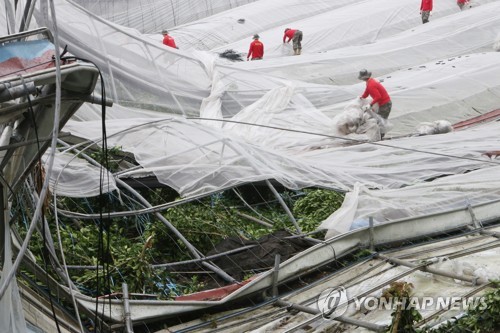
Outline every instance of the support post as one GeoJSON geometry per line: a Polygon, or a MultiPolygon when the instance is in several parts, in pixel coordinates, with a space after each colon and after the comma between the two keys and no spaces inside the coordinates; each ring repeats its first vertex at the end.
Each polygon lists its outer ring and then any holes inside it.
{"type": "Polygon", "coordinates": [[[249,220],[259,224],[263,226],[268,228],[272,228],[273,226],[272,224],[268,223],[254,217],[243,213],[237,212],[236,213],[237,215],[245,218],[249,220]]]}
{"type": "Polygon", "coordinates": [[[472,206],[468,202],[467,208],[471,216],[473,226],[477,229],[480,228],[482,228],[482,224],[478,221],[473,210],[472,206]]]}
{"type": "Polygon", "coordinates": [[[374,225],[373,218],[371,215],[369,218],[369,247],[372,252],[374,252],[375,247],[374,246],[374,225]]]}
{"type": "Polygon", "coordinates": [[[429,262],[426,266],[425,263],[423,266],[407,261],[395,258],[388,257],[384,255],[379,254],[376,256],[381,259],[386,260],[395,264],[412,268],[415,268],[421,266],[419,270],[446,277],[463,281],[468,282],[476,286],[478,278],[474,278],[470,278],[462,275],[451,273],[446,271],[428,267],[433,262],[429,262]]]}
{"type": "Polygon", "coordinates": [[[273,298],[278,296],[278,289],[277,285],[279,272],[280,259],[280,254],[276,254],[275,257],[274,267],[273,271],[272,282],[272,294],[273,298]]]}
{"type": "MultiPolygon", "coordinates": [[[[197,249],[160,213],[157,212],[153,214],[161,221],[183,242],[187,248],[196,259],[201,259],[202,257],[197,249]]],[[[222,278],[228,282],[232,283],[237,282],[234,278],[218,267],[214,265],[204,261],[203,260],[201,264],[211,270],[222,278]]],[[[143,204],[150,209],[152,206],[146,199],[126,183],[118,178],[114,178],[116,182],[128,190],[143,204]]],[[[97,162],[87,155],[80,152],[82,157],[84,158],[92,164],[97,166],[101,166],[97,162]]],[[[70,146],[60,140],[58,141],[63,144],[67,147],[70,146]]]]}
{"type": "Polygon", "coordinates": [[[266,179],[266,183],[271,190],[282,206],[289,217],[291,221],[294,225],[298,233],[301,234],[302,232],[299,225],[298,224],[292,213],[288,207],[275,188],[268,179],[267,181],[266,179]]]}
{"type": "MultiPolygon", "coordinates": [[[[201,259],[202,257],[197,249],[176,229],[164,216],[159,213],[155,213],[155,216],[159,219],[180,239],[197,259],[201,259]]],[[[227,281],[231,283],[237,282],[236,280],[221,269],[212,264],[202,260],[201,264],[209,269],[213,271],[222,278],[227,281]]],[[[130,191],[147,207],[151,208],[152,206],[149,202],[136,191],[127,184],[116,177],[115,181],[130,191]]]]}
{"type": "Polygon", "coordinates": [[[130,306],[129,301],[129,296],[128,287],[127,283],[123,283],[122,286],[123,297],[124,311],[124,320],[126,331],[126,333],[133,333],[133,328],[131,320],[130,306]]]}

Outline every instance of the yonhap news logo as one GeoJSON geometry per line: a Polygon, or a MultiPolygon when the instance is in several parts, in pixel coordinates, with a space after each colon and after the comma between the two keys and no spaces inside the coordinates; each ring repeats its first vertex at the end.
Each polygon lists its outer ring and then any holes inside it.
{"type": "Polygon", "coordinates": [[[318,296],[317,303],[318,310],[322,313],[323,318],[328,319],[333,319],[342,315],[346,312],[349,305],[356,311],[364,311],[387,310],[392,312],[398,308],[407,310],[414,309],[421,311],[460,310],[464,311],[476,308],[484,311],[487,307],[486,298],[483,296],[474,296],[470,297],[458,296],[422,296],[400,297],[384,297],[370,296],[354,297],[349,300],[346,288],[342,286],[336,286],[325,290],[318,296]]]}
{"type": "Polygon", "coordinates": [[[319,296],[317,302],[318,310],[321,311],[323,318],[328,319],[333,319],[343,315],[347,309],[348,305],[348,300],[347,293],[345,288],[341,286],[325,289],[319,296]]]}

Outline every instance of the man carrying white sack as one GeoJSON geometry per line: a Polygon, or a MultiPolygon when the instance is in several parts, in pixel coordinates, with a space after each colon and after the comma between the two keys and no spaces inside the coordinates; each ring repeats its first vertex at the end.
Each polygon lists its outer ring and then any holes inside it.
{"type": "MultiPolygon", "coordinates": [[[[389,95],[386,90],[381,83],[377,80],[371,77],[371,72],[365,69],[363,69],[359,72],[358,79],[362,80],[366,82],[366,88],[364,92],[360,98],[365,100],[369,95],[372,99],[371,103],[363,107],[363,111],[371,110],[379,115],[387,121],[392,108],[392,102],[389,95]]],[[[382,136],[383,137],[385,133],[383,133],[382,136]]]]}
{"type": "Polygon", "coordinates": [[[389,122],[384,119],[374,112],[368,107],[366,111],[363,110],[363,105],[368,103],[366,100],[358,98],[349,102],[345,107],[343,112],[334,117],[333,122],[335,125],[335,135],[344,136],[359,142],[373,142],[381,140],[382,134],[388,131],[390,126],[389,122]]]}

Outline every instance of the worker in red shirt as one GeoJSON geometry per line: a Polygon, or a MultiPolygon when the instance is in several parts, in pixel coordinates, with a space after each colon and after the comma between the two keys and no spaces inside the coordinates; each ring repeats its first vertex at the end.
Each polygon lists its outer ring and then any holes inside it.
{"type": "Polygon", "coordinates": [[[303,35],[302,31],[295,29],[286,28],[284,32],[283,41],[283,43],[288,43],[293,40],[293,45],[294,55],[299,55],[301,54],[301,50],[302,48],[301,43],[303,35]]]}
{"type": "Polygon", "coordinates": [[[377,80],[371,77],[371,72],[364,69],[359,72],[358,79],[362,80],[366,82],[366,88],[364,92],[360,98],[364,99],[370,96],[372,100],[369,107],[376,113],[380,115],[383,119],[388,119],[390,113],[392,108],[392,103],[389,95],[386,90],[381,83],[377,80]]]}
{"type": "MultiPolygon", "coordinates": [[[[467,0],[457,0],[457,4],[459,7],[461,11],[464,7],[464,6],[468,4],[470,2],[467,0]]],[[[470,5],[469,6],[470,8],[470,5]]]]}
{"type": "Polygon", "coordinates": [[[176,46],[174,38],[170,36],[168,31],[167,30],[163,30],[162,32],[163,38],[163,43],[164,45],[178,49],[178,47],[176,46]]]}
{"type": "Polygon", "coordinates": [[[259,38],[260,38],[258,34],[253,35],[253,40],[250,46],[249,51],[247,57],[247,61],[250,60],[250,56],[252,60],[260,60],[263,58],[264,52],[264,46],[262,42],[260,42],[259,38]]]}
{"type": "Polygon", "coordinates": [[[422,19],[422,21],[425,25],[425,23],[429,22],[429,18],[433,9],[433,0],[421,0],[421,3],[420,12],[422,19]]]}

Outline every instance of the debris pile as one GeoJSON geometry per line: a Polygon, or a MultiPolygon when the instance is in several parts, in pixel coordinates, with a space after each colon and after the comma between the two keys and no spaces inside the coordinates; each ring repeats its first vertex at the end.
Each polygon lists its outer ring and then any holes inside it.
{"type": "Polygon", "coordinates": [[[339,135],[348,137],[357,140],[374,142],[373,141],[380,141],[384,134],[388,132],[390,128],[389,122],[381,117],[376,113],[370,110],[364,111],[362,109],[363,104],[366,104],[366,101],[356,99],[348,105],[345,108],[343,112],[334,118],[335,128],[336,131],[339,135]]]}
{"type": "Polygon", "coordinates": [[[221,58],[225,58],[230,60],[233,61],[243,61],[242,54],[239,53],[232,49],[228,49],[221,53],[219,53],[219,55],[221,58]]]}
{"type": "Polygon", "coordinates": [[[453,128],[450,122],[445,120],[436,120],[438,121],[430,122],[426,122],[419,124],[416,130],[419,136],[420,135],[426,135],[441,134],[448,133],[453,131],[453,128]]]}

